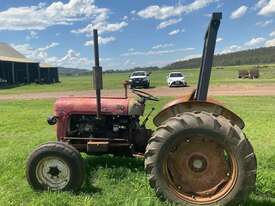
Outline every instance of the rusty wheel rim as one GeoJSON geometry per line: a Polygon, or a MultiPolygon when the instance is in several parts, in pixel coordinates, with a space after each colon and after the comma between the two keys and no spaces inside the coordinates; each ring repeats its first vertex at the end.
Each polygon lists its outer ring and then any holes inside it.
{"type": "Polygon", "coordinates": [[[204,136],[196,135],[198,136],[178,141],[172,145],[163,162],[163,173],[171,192],[175,194],[181,200],[196,204],[209,204],[214,203],[220,200],[230,193],[236,184],[238,171],[236,159],[234,157],[231,152],[225,149],[212,138],[208,138],[204,136]]]}

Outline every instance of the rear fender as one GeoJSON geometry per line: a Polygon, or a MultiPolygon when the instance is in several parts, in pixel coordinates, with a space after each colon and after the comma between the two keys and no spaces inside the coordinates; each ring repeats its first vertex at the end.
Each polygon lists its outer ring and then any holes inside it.
{"type": "Polygon", "coordinates": [[[242,129],[246,126],[245,125],[244,121],[237,115],[233,112],[223,106],[221,103],[214,99],[210,98],[209,97],[207,101],[198,101],[192,100],[193,98],[193,94],[180,98],[168,103],[155,117],[153,121],[156,126],[159,126],[168,119],[172,117],[174,117],[185,112],[199,112],[203,111],[214,114],[215,115],[220,115],[231,121],[232,123],[237,125],[237,126],[242,129]]]}

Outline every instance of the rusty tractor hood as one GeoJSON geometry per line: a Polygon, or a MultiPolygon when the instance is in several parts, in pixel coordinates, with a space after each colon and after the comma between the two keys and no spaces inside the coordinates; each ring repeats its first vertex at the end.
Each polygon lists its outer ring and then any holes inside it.
{"type": "MultiPolygon", "coordinates": [[[[55,112],[57,116],[63,115],[66,114],[78,113],[85,114],[96,114],[96,98],[94,97],[60,97],[55,103],[55,112]]],[[[101,113],[105,115],[128,115],[129,99],[127,98],[114,98],[102,97],[101,102],[101,113]]]]}

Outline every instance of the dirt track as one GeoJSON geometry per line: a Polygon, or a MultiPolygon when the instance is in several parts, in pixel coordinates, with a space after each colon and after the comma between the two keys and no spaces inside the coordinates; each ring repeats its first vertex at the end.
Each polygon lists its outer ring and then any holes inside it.
{"type": "MultiPolygon", "coordinates": [[[[275,96],[275,85],[265,85],[261,86],[257,85],[251,85],[247,86],[245,85],[234,85],[232,86],[216,86],[210,87],[209,95],[216,96],[275,96]]],[[[64,96],[94,96],[96,93],[92,90],[88,91],[75,91],[55,92],[33,93],[14,94],[4,95],[0,95],[0,100],[18,100],[23,99],[21,100],[42,99],[49,99],[56,98],[64,96]]],[[[145,91],[152,94],[156,96],[181,96],[188,93],[194,89],[194,87],[180,88],[157,87],[159,88],[154,88],[146,89],[145,91]]],[[[116,89],[114,90],[104,90],[103,93],[104,96],[123,96],[125,92],[121,89],[116,89]]],[[[134,95],[129,91],[130,96],[134,95]]]]}

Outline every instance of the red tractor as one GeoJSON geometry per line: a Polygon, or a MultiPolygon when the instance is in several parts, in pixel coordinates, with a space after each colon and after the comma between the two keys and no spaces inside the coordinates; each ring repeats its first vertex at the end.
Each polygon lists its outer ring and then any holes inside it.
{"type": "Polygon", "coordinates": [[[93,74],[96,93],[96,98],[90,97],[64,97],[57,100],[55,104],[55,114],[47,120],[50,125],[57,125],[57,142],[52,142],[39,146],[30,156],[27,163],[26,175],[29,183],[34,190],[75,191],[80,189],[84,181],[85,172],[84,165],[80,152],[95,155],[108,154],[134,156],[136,154],[144,154],[145,167],[151,187],[155,189],[157,196],[163,200],[167,200],[176,204],[189,205],[223,205],[232,204],[236,205],[247,198],[248,194],[253,190],[256,179],[256,159],[251,145],[242,130],[245,125],[241,118],[214,100],[207,97],[209,83],[217,34],[222,14],[214,12],[206,34],[200,73],[197,89],[191,94],[175,100],[166,105],[154,118],[154,123],[158,128],[154,131],[145,127],[150,113],[142,123],[139,118],[144,114],[146,100],[158,101],[157,97],[140,90],[131,90],[138,96],[138,100],[127,97],[127,85],[125,85],[125,97],[101,97],[102,81],[102,69],[99,65],[97,30],[94,30],[95,65],[93,74]]]}

